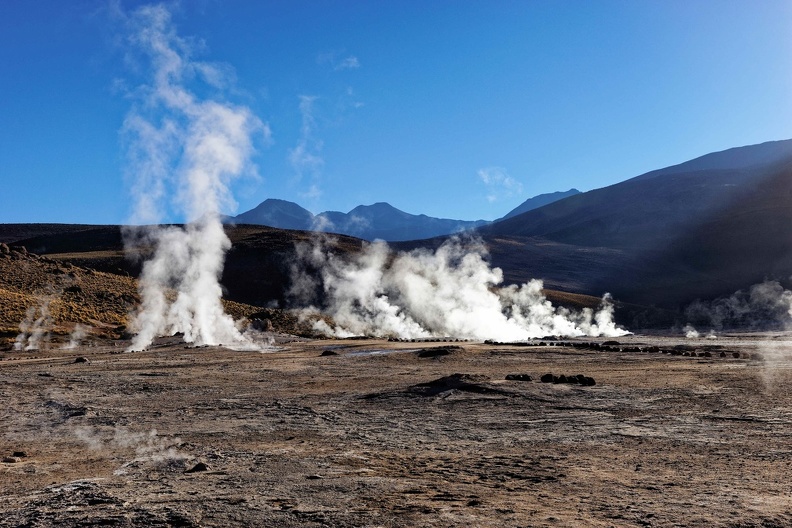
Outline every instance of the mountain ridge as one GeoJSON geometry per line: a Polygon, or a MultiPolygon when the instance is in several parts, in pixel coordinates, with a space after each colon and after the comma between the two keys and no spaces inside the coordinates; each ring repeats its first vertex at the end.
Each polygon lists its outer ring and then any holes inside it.
{"type": "MultiPolygon", "coordinates": [[[[338,233],[357,237],[368,240],[380,239],[392,242],[425,239],[468,231],[492,223],[485,220],[462,220],[432,217],[425,214],[413,214],[405,212],[386,202],[376,202],[370,205],[358,205],[346,213],[332,210],[314,214],[296,203],[281,199],[268,198],[252,209],[226,219],[227,223],[263,225],[285,229],[292,229],[338,233]]],[[[580,193],[576,188],[567,191],[541,194],[528,199],[496,222],[580,193]]]]}

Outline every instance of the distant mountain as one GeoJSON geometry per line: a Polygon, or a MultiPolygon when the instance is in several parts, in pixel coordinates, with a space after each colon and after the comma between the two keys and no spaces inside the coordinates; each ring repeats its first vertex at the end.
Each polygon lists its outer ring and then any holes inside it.
{"type": "Polygon", "coordinates": [[[276,199],[267,199],[255,208],[230,219],[233,223],[244,224],[263,225],[287,229],[312,230],[345,234],[368,240],[381,239],[389,241],[398,241],[422,239],[451,234],[475,228],[487,224],[484,220],[471,221],[435,218],[424,215],[413,215],[400,210],[387,203],[382,202],[367,206],[359,206],[346,213],[335,211],[329,211],[315,215],[295,203],[276,199]]]}
{"type": "Polygon", "coordinates": [[[521,280],[528,276],[543,278],[551,287],[592,294],[610,291],[621,300],[643,304],[669,305],[729,294],[769,277],[781,279],[786,285],[792,272],[792,139],[736,148],[703,156],[681,164],[647,173],[611,186],[579,194],[477,229],[491,248],[493,264],[503,267],[507,280],[521,280]]]}
{"type": "MultiPolygon", "coordinates": [[[[727,150],[632,178],[608,187],[578,194],[476,229],[488,248],[492,265],[502,268],[506,283],[521,283],[533,278],[543,279],[546,288],[597,296],[610,291],[620,303],[620,322],[633,329],[678,323],[679,310],[697,298],[708,299],[728,295],[769,278],[780,280],[784,288],[792,285],[792,139],[727,150]]],[[[440,246],[446,236],[430,237],[432,223],[457,222],[407,214],[385,203],[357,207],[348,213],[328,212],[315,216],[297,205],[280,200],[268,200],[255,209],[234,219],[241,225],[226,227],[234,246],[228,253],[222,281],[231,299],[259,306],[282,300],[289,283],[289,267],[294,258],[294,241],[309,241],[312,235],[304,231],[323,222],[360,235],[402,240],[391,244],[396,250],[440,246]],[[290,231],[241,223],[261,219],[303,230],[290,231]],[[415,232],[420,240],[403,241],[415,232]],[[422,230],[408,226],[414,221],[422,230]]],[[[125,258],[119,226],[0,225],[0,240],[24,246],[30,251],[98,270],[137,275],[141,263],[125,258]]],[[[345,253],[359,251],[363,241],[353,237],[336,236],[335,248],[345,253]]]]}
{"type": "MultiPolygon", "coordinates": [[[[228,223],[260,225],[285,229],[311,230],[349,235],[368,240],[380,239],[388,241],[402,241],[417,240],[453,234],[483,226],[491,222],[481,220],[472,221],[436,218],[422,214],[414,215],[400,210],[385,202],[379,202],[368,206],[360,205],[348,212],[330,211],[314,214],[295,203],[279,199],[267,199],[254,208],[236,216],[225,218],[228,223]]],[[[506,219],[580,193],[576,188],[568,191],[543,194],[528,199],[501,219],[506,219]]]]}
{"type": "Polygon", "coordinates": [[[547,205],[576,194],[580,194],[579,190],[573,188],[565,192],[557,192],[541,194],[527,200],[504,216],[501,220],[509,218],[547,205]]]}
{"type": "Polygon", "coordinates": [[[292,202],[278,199],[267,199],[254,208],[246,212],[242,213],[231,219],[234,223],[257,225],[264,225],[272,227],[277,227],[285,229],[306,230],[310,230],[314,223],[314,216],[311,212],[292,202]]]}

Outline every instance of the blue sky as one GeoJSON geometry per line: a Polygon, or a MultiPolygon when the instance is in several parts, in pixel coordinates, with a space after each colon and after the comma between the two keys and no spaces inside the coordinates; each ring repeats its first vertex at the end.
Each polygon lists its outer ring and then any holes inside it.
{"type": "MultiPolygon", "coordinates": [[[[188,79],[194,94],[248,108],[270,131],[253,136],[255,170],[232,183],[238,213],[270,197],[296,201],[315,213],[386,201],[407,212],[462,219],[496,219],[535,194],[570,189],[590,190],[717,150],[792,137],[792,2],[787,0],[752,2],[723,0],[525,1],[205,1],[166,3],[172,14],[172,23],[194,60],[212,64],[224,76],[211,85],[188,79]]],[[[121,129],[136,101],[135,91],[146,82],[146,65],[130,51],[123,19],[145,2],[82,0],[3,0],[0,4],[0,172],[3,199],[0,222],[125,223],[131,216],[129,146],[121,129]]]]}

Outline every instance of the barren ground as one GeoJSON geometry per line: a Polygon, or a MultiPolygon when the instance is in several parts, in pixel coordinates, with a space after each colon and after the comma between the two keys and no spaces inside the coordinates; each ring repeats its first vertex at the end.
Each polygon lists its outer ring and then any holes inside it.
{"type": "Polygon", "coordinates": [[[792,369],[782,355],[792,350],[792,336],[763,335],[690,340],[640,336],[619,339],[621,344],[654,344],[668,350],[679,344],[698,346],[696,357],[649,351],[609,351],[564,346],[524,347],[470,343],[389,343],[382,341],[283,341],[267,353],[232,351],[221,347],[187,348],[175,339],[161,340],[145,353],[124,353],[124,343],[107,341],[67,351],[0,352],[0,526],[530,526],[792,526],[792,369]],[[595,378],[595,386],[540,383],[544,373],[581,374],[595,378]],[[443,356],[419,357],[418,350],[455,345],[443,356]],[[529,374],[533,381],[506,380],[508,374],[529,374]]]}

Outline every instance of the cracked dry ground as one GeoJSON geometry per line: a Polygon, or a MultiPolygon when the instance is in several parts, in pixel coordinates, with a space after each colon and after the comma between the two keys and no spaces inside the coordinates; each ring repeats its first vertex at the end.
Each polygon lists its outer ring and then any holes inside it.
{"type": "MultiPolygon", "coordinates": [[[[792,346],[789,337],[778,337],[764,360],[762,340],[734,337],[716,341],[730,351],[726,357],[685,357],[655,352],[623,352],[564,347],[522,347],[461,343],[440,355],[418,352],[440,345],[375,341],[291,342],[267,353],[237,352],[218,347],[190,348],[165,339],[144,353],[120,353],[124,344],[95,346],[71,351],[6,352],[0,363],[0,497],[0,526],[599,526],[792,526],[792,402],[790,364],[782,357],[792,346]],[[595,387],[538,382],[544,373],[583,374],[596,380],[595,387]],[[534,380],[505,379],[508,374],[530,374],[534,380]]],[[[633,337],[626,342],[663,344],[663,338],[633,337]]]]}

